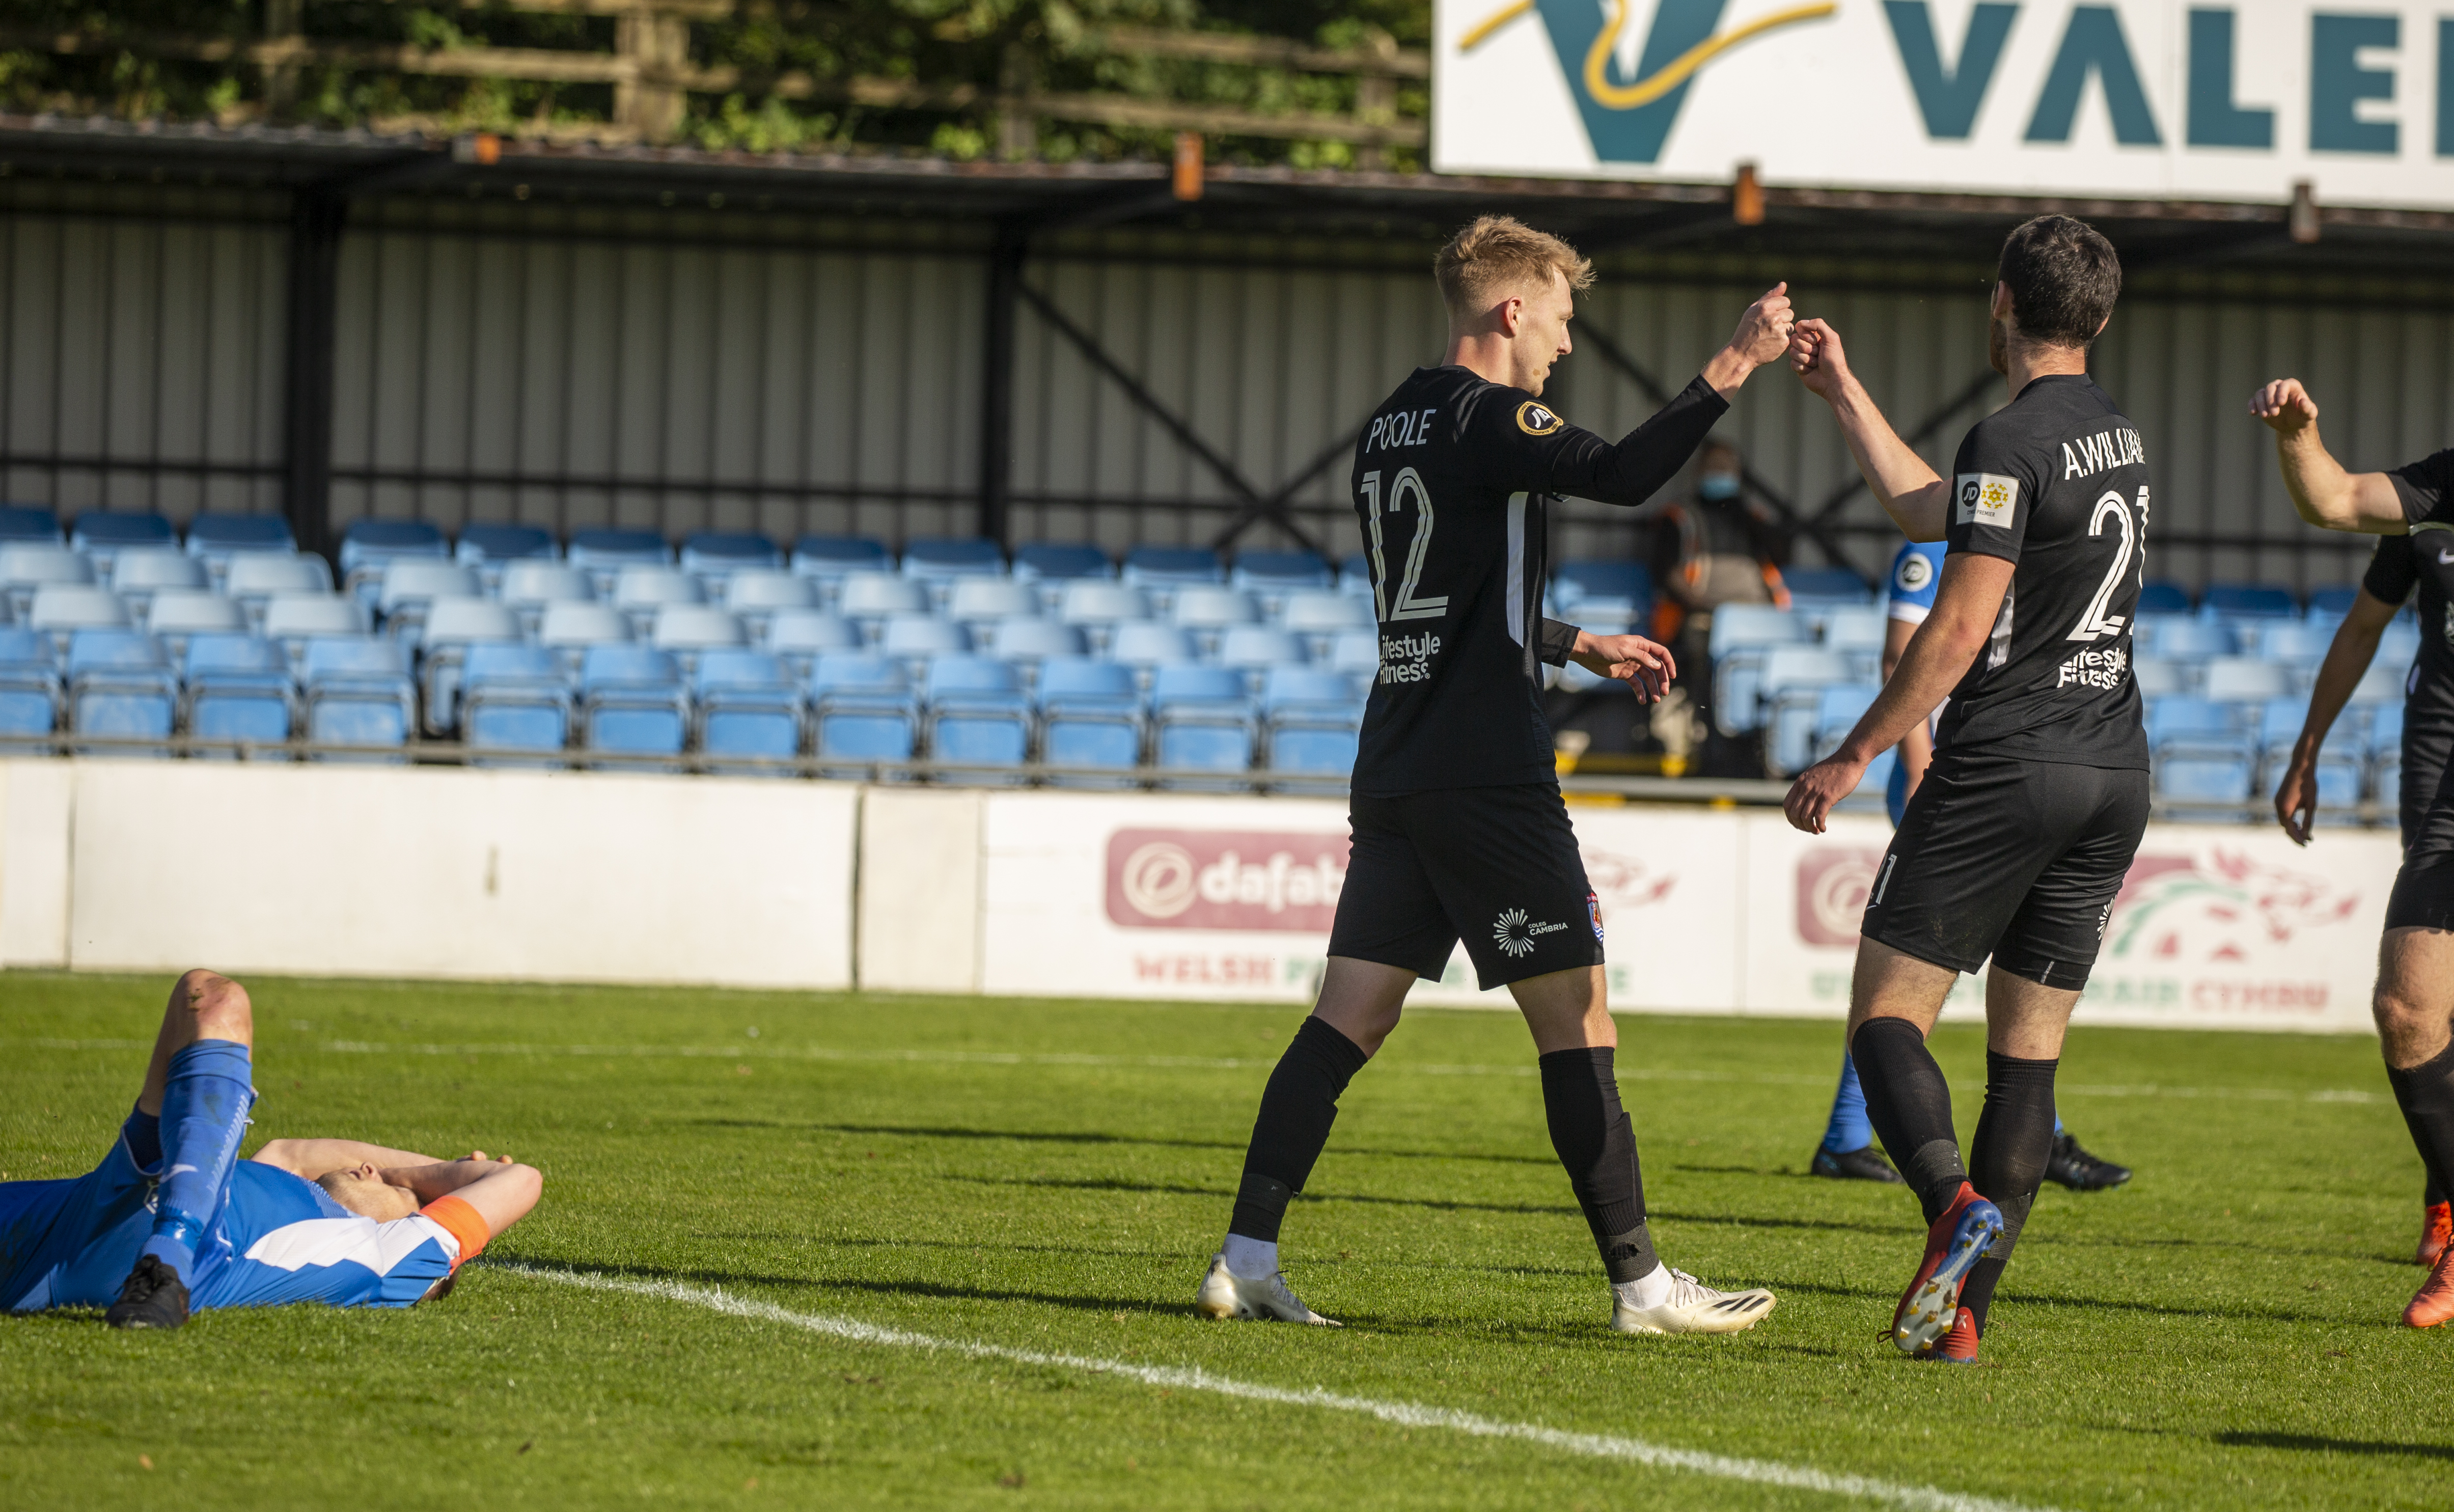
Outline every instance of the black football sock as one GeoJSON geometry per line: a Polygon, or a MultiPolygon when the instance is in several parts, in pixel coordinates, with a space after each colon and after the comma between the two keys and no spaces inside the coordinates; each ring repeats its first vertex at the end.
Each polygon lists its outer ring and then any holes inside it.
{"type": "Polygon", "coordinates": [[[1630,1119],[1622,1107],[1615,1077],[1615,1050],[1607,1046],[1555,1051],[1539,1058],[1548,1130],[1613,1284],[1639,1280],[1659,1265],[1647,1229],[1639,1158],[1630,1119]]]}
{"type": "Polygon", "coordinates": [[[1326,1142],[1337,1115],[1337,1100],[1368,1058],[1367,1053],[1320,1018],[1308,1016],[1269,1078],[1257,1114],[1228,1232],[1275,1244],[1289,1201],[1302,1187],[1326,1142]]]}
{"type": "Polygon", "coordinates": [[[1868,1116],[1895,1166],[1917,1194],[1929,1225],[1949,1205],[1966,1177],[1956,1138],[1948,1085],[1916,1024],[1898,1018],[1874,1018],[1861,1024],[1852,1038],[1849,1049],[1866,1097],[1868,1116]]]}
{"type": "Polygon", "coordinates": [[[2441,1200],[2454,1183],[2454,1043],[2431,1059],[2407,1070],[2387,1069],[2389,1083],[2429,1176],[2431,1188],[2441,1200]]]}
{"type": "Polygon", "coordinates": [[[2059,1060],[2012,1058],[1988,1050],[1984,1101],[1971,1147],[1971,1183],[2001,1211],[2004,1231],[1967,1276],[1960,1304],[1970,1309],[1981,1335],[1992,1296],[2029,1213],[2053,1148],[2055,1113],[2054,1081],[2059,1060]]]}
{"type": "Polygon", "coordinates": [[[2424,1181],[2424,1206],[2433,1207],[2447,1202],[2446,1191],[2439,1182],[2432,1172],[2424,1181]]]}

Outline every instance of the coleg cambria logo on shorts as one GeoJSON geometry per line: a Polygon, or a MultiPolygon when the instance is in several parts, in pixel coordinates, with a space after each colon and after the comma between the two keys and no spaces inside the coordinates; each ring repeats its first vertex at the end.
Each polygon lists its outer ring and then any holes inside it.
{"type": "Polygon", "coordinates": [[[1563,931],[1567,926],[1562,923],[1531,920],[1525,909],[1511,908],[1500,913],[1494,924],[1494,942],[1499,950],[1510,957],[1521,958],[1535,951],[1538,936],[1563,931]]]}

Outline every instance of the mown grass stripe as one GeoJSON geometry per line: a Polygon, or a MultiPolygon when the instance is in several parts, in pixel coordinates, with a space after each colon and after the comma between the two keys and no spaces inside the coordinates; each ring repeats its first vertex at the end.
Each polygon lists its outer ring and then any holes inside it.
{"type": "Polygon", "coordinates": [[[934,1351],[1125,1379],[1166,1389],[1195,1391],[1251,1401],[1358,1414],[1407,1428],[1445,1430],[1471,1437],[1521,1441],[1581,1457],[1635,1462],[1655,1468],[1873,1502],[1920,1512],[2052,1512],[2046,1508],[1780,1462],[1676,1448],[1620,1436],[1580,1433],[1412,1402],[1350,1396],[1317,1387],[1295,1389],[1239,1381],[1193,1367],[1153,1366],[948,1339],[838,1317],[796,1312],[772,1303],[673,1280],[636,1279],[519,1263],[479,1261],[491,1268],[555,1283],[675,1301],[728,1315],[878,1346],[934,1351]]]}

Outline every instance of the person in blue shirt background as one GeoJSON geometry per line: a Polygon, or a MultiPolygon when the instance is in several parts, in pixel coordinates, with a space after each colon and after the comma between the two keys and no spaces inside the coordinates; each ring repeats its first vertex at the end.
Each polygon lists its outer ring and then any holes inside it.
{"type": "MultiPolygon", "coordinates": [[[[1810,1163],[1810,1174],[1833,1179],[1898,1182],[1901,1179],[1874,1145],[1875,1138],[1853,1060],[1844,1049],[1841,1070],[1825,1134],[1810,1163]]],[[[1887,682],[1911,638],[1931,612],[1946,549],[1944,542],[1905,542],[1893,559],[1888,579],[1885,638],[1880,669],[1887,682]]],[[[2131,1178],[2131,1169],[2093,1157],[2065,1130],[2057,1113],[2054,1142],[2045,1177],[2073,1190],[2099,1190],[2120,1185],[2131,1178]]],[[[1925,723],[1913,727],[1901,742],[1886,791],[1886,809],[1896,828],[1933,757],[1935,728],[1941,711],[1939,707],[1925,723]]]]}
{"type": "Polygon", "coordinates": [[[240,984],[210,971],[191,971],[171,990],[139,1099],[100,1164],[81,1178],[0,1183],[0,1311],[14,1313],[105,1306],[113,1328],[179,1328],[195,1309],[311,1302],[338,1306],[406,1307],[448,1291],[458,1267],[533,1207],[542,1186],[536,1170],[482,1153],[453,1161],[352,1140],[276,1139],[245,1161],[237,1158],[253,1105],[251,1004],[240,984]]]}

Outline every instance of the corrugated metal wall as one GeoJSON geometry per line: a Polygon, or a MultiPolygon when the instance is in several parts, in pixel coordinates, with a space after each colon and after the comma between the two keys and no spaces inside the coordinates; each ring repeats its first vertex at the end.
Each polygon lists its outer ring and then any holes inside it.
{"type": "MultiPolygon", "coordinates": [[[[976,518],[984,279],[980,229],[906,220],[819,222],[734,213],[627,213],[401,199],[361,216],[343,242],[334,442],[334,517],[525,518],[563,530],[594,523],[912,536],[969,534],[976,518]]],[[[1438,359],[1442,326],[1419,249],[1115,232],[1061,245],[1028,266],[1026,281],[1235,472],[1240,490],[1031,307],[1019,315],[1013,481],[1016,537],[1201,543],[1334,449],[1411,366],[1438,359]]],[[[0,462],[8,496],[82,507],[278,509],[284,239],[279,197],[15,184],[0,189],[0,462]]],[[[2095,367],[2141,426],[2163,479],[2156,514],[2160,575],[2327,583],[2355,575],[2365,546],[2300,528],[2243,401],[2263,377],[2295,372],[2322,395],[2329,440],[2353,466],[2387,466],[2454,441],[2454,315],[2444,286],[2340,289],[2148,277],[2124,301],[2095,367]]],[[[1983,367],[1983,270],[1809,267],[1794,274],[1800,309],[1834,319],[1870,388],[1904,432],[1965,391],[1983,367]]],[[[1583,314],[1672,391],[1692,374],[1774,271],[1659,257],[1615,262],[1583,314]]],[[[1781,370],[1752,380],[1721,431],[1789,504],[1813,514],[1856,480],[1830,416],[1781,370]]],[[[1611,434],[1639,423],[1654,401],[1590,341],[1559,368],[1553,395],[1571,418],[1611,434]]],[[[1298,516],[1335,552],[1356,549],[1338,457],[1288,496],[1298,516]]],[[[1566,554],[1626,555],[1636,544],[1623,512],[1579,505],[1562,528],[1566,554]]],[[[1861,489],[1829,516],[1862,568],[1888,556],[1887,525],[1861,489]]],[[[2000,389],[1942,423],[1924,451],[1938,464],[2000,389]]]]}

